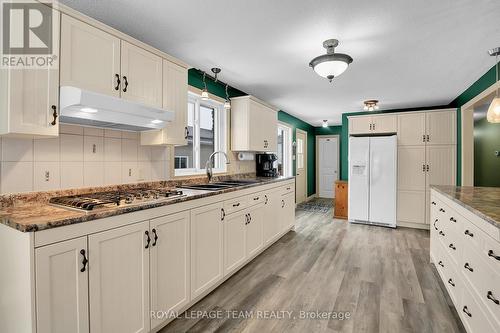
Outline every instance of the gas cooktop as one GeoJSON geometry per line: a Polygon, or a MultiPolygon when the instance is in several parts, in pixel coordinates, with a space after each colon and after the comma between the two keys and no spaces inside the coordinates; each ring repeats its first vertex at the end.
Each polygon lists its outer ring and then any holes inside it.
{"type": "Polygon", "coordinates": [[[49,203],[55,205],[85,211],[93,211],[94,209],[113,208],[152,202],[158,201],[171,200],[185,196],[182,191],[171,189],[133,189],[135,190],[101,192],[77,195],[50,198],[49,203]]]}

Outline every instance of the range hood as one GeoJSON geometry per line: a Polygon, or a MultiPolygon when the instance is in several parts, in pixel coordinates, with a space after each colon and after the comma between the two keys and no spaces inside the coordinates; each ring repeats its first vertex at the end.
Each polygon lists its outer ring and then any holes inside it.
{"type": "Polygon", "coordinates": [[[70,86],[64,86],[60,88],[60,123],[66,123],[84,125],[118,129],[136,131],[140,131],[164,128],[169,121],[174,120],[174,112],[169,111],[159,108],[148,106],[144,104],[130,101],[120,98],[93,92],[70,86]]]}

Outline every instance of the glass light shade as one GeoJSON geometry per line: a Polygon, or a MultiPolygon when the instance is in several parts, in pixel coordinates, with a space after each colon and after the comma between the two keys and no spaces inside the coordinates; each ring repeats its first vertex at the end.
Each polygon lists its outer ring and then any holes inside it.
{"type": "Polygon", "coordinates": [[[333,60],[335,61],[328,61],[322,62],[314,66],[314,71],[319,75],[326,78],[333,77],[331,76],[336,77],[342,74],[348,67],[348,63],[347,63],[343,61],[333,60]]]}
{"type": "Polygon", "coordinates": [[[225,108],[223,109],[227,109],[226,110],[231,108],[230,102],[227,100],[226,100],[223,107],[225,108]]]}
{"type": "Polygon", "coordinates": [[[378,104],[377,106],[376,104],[374,107],[375,110],[378,110],[379,108],[378,104]]]}
{"type": "Polygon", "coordinates": [[[204,89],[201,94],[201,99],[204,100],[208,100],[209,98],[208,91],[205,89],[204,89]]]}
{"type": "Polygon", "coordinates": [[[327,126],[328,128],[328,122],[327,121],[323,121],[322,127],[326,128],[327,126]]]}
{"type": "Polygon", "coordinates": [[[369,109],[367,105],[366,105],[362,108],[366,111],[368,111],[368,109],[369,109]]]}
{"type": "Polygon", "coordinates": [[[500,123],[500,97],[495,97],[491,103],[488,109],[487,116],[487,121],[491,123],[500,123]]]}

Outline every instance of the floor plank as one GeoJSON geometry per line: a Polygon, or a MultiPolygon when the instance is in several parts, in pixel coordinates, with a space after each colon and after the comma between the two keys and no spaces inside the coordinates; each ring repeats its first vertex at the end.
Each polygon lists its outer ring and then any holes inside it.
{"type": "Polygon", "coordinates": [[[391,229],[366,225],[350,224],[342,220],[332,219],[331,209],[326,212],[319,211],[297,210],[295,231],[290,232],[193,307],[188,311],[219,311],[225,315],[218,318],[186,318],[182,316],[165,327],[160,333],[179,332],[322,332],[408,332],[465,332],[434,267],[429,264],[429,231],[404,228],[391,229]],[[312,316],[319,314],[332,316],[336,312],[349,313],[349,319],[327,318],[302,319],[301,314],[312,316]],[[263,311],[290,312],[281,318],[262,318],[263,311]],[[250,315],[234,317],[236,313],[246,313],[250,315]]]}

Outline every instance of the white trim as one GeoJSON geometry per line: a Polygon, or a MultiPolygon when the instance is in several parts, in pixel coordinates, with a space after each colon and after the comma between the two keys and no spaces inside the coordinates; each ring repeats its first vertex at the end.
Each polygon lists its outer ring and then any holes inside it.
{"type": "Polygon", "coordinates": [[[278,122],[278,131],[281,127],[284,131],[284,133],[287,133],[286,138],[284,135],[283,148],[283,164],[284,176],[292,176],[293,170],[292,147],[292,141],[293,135],[292,128],[287,124],[282,122],[278,122]]]}

